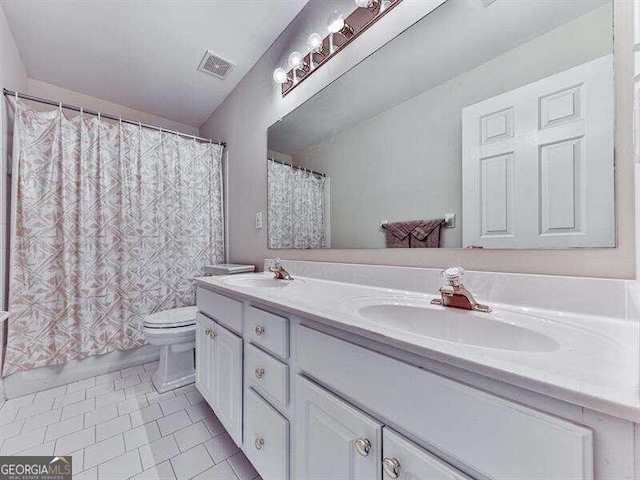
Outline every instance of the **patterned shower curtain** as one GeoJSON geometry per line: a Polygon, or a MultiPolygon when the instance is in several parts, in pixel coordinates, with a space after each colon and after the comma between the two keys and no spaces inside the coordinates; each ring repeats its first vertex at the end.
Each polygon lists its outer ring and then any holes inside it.
{"type": "Polygon", "coordinates": [[[268,243],[270,249],[305,249],[322,248],[326,247],[325,230],[325,204],[324,195],[325,177],[303,170],[269,160],[268,165],[268,243]]]}
{"type": "Polygon", "coordinates": [[[140,323],[145,315],[161,310],[195,304],[195,293],[191,277],[201,274],[203,265],[223,260],[222,147],[128,124],[114,124],[80,115],[69,121],[61,110],[40,113],[17,101],[15,108],[10,288],[10,314],[4,374],[135,347],[145,343],[140,323]]]}

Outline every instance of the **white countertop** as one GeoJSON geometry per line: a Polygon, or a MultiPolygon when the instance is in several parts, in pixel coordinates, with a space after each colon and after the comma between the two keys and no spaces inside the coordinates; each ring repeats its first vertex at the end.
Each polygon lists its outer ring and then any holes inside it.
{"type": "MultiPolygon", "coordinates": [[[[637,322],[581,314],[560,312],[492,303],[492,318],[545,335],[559,344],[559,348],[551,351],[530,352],[491,348],[453,342],[416,334],[364,318],[354,306],[360,301],[395,298],[426,303],[436,296],[413,292],[301,277],[280,288],[230,285],[242,278],[273,278],[272,274],[256,274],[197,278],[199,285],[224,294],[244,297],[288,313],[330,325],[395,347],[534,391],[549,396],[640,423],[640,328],[637,322]]],[[[457,314],[469,315],[470,322],[478,312],[462,312],[456,309],[457,314]]]]}

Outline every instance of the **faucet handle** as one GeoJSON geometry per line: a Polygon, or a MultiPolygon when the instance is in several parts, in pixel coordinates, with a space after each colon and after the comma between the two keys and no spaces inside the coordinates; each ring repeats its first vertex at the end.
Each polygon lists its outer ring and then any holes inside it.
{"type": "Polygon", "coordinates": [[[273,269],[277,269],[282,267],[281,262],[281,258],[276,258],[272,260],[271,268],[273,269]]]}
{"type": "Polygon", "coordinates": [[[465,271],[462,267],[453,267],[446,269],[441,272],[443,279],[450,285],[458,288],[461,284],[461,280],[464,275],[465,271]]]}

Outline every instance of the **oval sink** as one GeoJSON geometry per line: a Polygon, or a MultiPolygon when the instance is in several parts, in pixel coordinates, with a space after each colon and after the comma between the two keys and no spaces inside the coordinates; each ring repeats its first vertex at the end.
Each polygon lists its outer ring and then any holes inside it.
{"type": "Polygon", "coordinates": [[[491,314],[434,306],[425,301],[424,305],[390,303],[361,306],[357,310],[360,315],[370,321],[386,327],[412,334],[430,337],[456,343],[494,349],[533,352],[548,352],[558,350],[560,346],[555,340],[548,336],[495,317],[491,314]]]}
{"type": "Polygon", "coordinates": [[[233,286],[263,288],[281,288],[286,287],[299,280],[278,280],[272,277],[266,277],[262,276],[257,278],[253,277],[245,277],[231,278],[224,280],[224,283],[233,286]]]}

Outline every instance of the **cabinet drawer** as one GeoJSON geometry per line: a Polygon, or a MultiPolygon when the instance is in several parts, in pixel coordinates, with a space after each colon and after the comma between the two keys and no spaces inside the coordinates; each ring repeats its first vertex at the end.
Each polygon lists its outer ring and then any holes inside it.
{"type": "Polygon", "coordinates": [[[305,327],[300,327],[296,336],[299,368],[343,395],[431,446],[445,457],[456,459],[473,471],[481,472],[483,477],[500,480],[519,478],[525,472],[529,478],[565,478],[575,480],[587,480],[593,478],[593,438],[591,430],[498,397],[305,327]]]}
{"type": "Polygon", "coordinates": [[[242,334],[242,303],[201,287],[197,287],[197,305],[200,310],[228,328],[239,334],[242,334]]]}
{"type": "Polygon", "coordinates": [[[289,476],[289,422],[265,401],[252,389],[247,389],[245,408],[245,432],[244,436],[245,444],[244,451],[250,461],[264,480],[287,480],[289,476]]]}
{"type": "Polygon", "coordinates": [[[288,319],[251,306],[246,309],[245,315],[246,323],[246,337],[256,344],[284,359],[288,357],[289,352],[288,339],[288,319]]]}
{"type": "Polygon", "coordinates": [[[254,387],[259,392],[274,400],[283,406],[288,404],[288,383],[289,371],[287,365],[252,345],[248,345],[245,356],[246,377],[249,385],[254,387]]]}
{"type": "Polygon", "coordinates": [[[404,480],[471,480],[470,478],[455,469],[435,456],[412,443],[386,427],[383,427],[383,470],[386,477],[404,480]]]}

